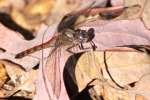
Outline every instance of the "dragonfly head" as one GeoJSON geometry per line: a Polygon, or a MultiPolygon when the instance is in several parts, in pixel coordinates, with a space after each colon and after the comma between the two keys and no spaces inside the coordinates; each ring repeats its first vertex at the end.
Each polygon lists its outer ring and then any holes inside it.
{"type": "Polygon", "coordinates": [[[94,35],[94,30],[95,29],[91,28],[90,29],[86,31],[87,30],[77,29],[78,30],[67,29],[62,33],[66,34],[63,36],[67,38],[67,41],[68,39],[71,43],[72,42],[76,44],[80,43],[84,43],[92,41],[93,37],[94,39],[95,33],[94,35]]]}
{"type": "Polygon", "coordinates": [[[79,29],[75,30],[76,34],[74,34],[74,38],[80,42],[80,43],[84,43],[87,42],[92,41],[93,37],[94,39],[95,34],[94,33],[94,29],[92,28],[91,27],[88,31],[79,29]]]}

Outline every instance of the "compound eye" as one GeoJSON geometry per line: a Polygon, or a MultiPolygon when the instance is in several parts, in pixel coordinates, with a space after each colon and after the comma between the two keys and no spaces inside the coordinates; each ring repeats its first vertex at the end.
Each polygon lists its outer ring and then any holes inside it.
{"type": "Polygon", "coordinates": [[[95,30],[93,29],[95,28],[90,28],[88,31],[89,34],[93,34],[95,30]]]}
{"type": "Polygon", "coordinates": [[[90,28],[87,33],[89,37],[87,41],[91,41],[95,36],[95,32],[94,28],[90,28]]]}

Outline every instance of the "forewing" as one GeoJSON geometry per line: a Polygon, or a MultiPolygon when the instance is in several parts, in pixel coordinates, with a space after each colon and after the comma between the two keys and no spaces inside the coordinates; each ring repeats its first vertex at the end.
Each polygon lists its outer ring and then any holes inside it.
{"type": "Polygon", "coordinates": [[[53,99],[54,98],[58,98],[60,94],[61,84],[60,65],[60,64],[61,48],[60,47],[56,48],[53,48],[51,52],[50,53],[49,58],[48,56],[46,64],[47,65],[43,66],[43,74],[45,75],[43,75],[45,78],[45,87],[48,89],[46,89],[49,96],[49,98],[53,99]],[[50,91],[50,87],[51,87],[52,91],[50,91]]]}

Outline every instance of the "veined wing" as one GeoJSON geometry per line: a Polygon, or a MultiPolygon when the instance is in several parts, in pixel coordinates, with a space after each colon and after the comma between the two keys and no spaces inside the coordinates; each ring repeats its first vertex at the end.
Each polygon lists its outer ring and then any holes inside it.
{"type": "Polygon", "coordinates": [[[61,51],[61,47],[56,47],[54,48],[53,48],[48,57],[46,62],[45,66],[42,66],[42,70],[44,81],[45,86],[46,90],[47,93],[50,99],[51,100],[53,100],[55,98],[59,99],[58,98],[60,94],[61,88],[61,77],[60,73],[61,75],[60,68],[60,63],[61,51]],[[52,87],[52,92],[50,91],[50,87],[52,87]],[[50,85],[52,86],[49,86],[50,85]]]}

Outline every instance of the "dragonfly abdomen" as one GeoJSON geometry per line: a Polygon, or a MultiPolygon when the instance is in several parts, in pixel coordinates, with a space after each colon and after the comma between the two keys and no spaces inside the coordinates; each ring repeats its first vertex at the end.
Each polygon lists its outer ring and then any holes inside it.
{"type": "Polygon", "coordinates": [[[51,47],[52,41],[54,39],[51,40],[47,42],[36,46],[29,49],[23,51],[19,53],[14,57],[16,58],[21,58],[26,56],[37,51],[41,50],[45,48],[51,47]]]}
{"type": "Polygon", "coordinates": [[[36,51],[38,51],[42,49],[41,45],[37,46],[33,48],[31,48],[27,50],[21,52],[16,55],[15,58],[21,58],[30,54],[36,51]]]}

